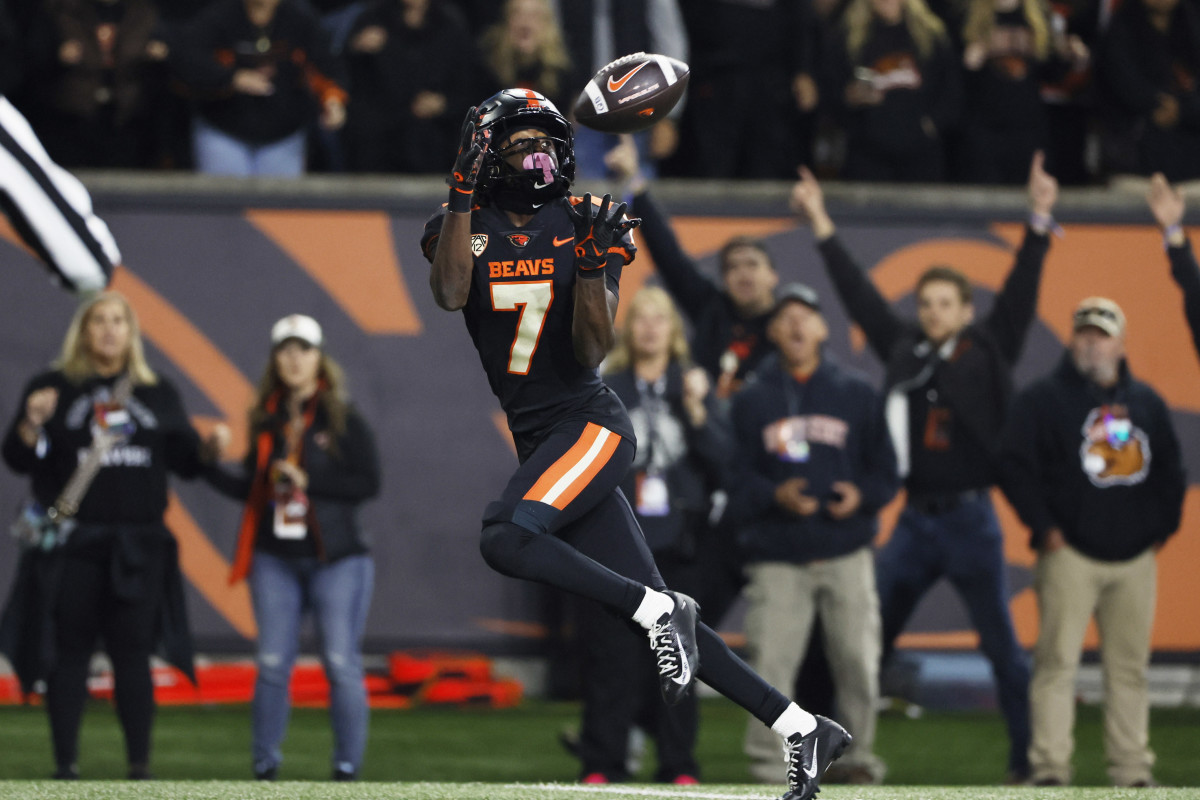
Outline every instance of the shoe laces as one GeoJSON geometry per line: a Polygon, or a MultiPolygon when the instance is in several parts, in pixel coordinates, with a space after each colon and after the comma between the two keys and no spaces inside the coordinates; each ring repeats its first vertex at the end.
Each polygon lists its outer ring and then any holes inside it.
{"type": "Polygon", "coordinates": [[[795,788],[800,785],[802,778],[802,745],[804,738],[798,735],[786,739],[787,767],[787,779],[789,787],[795,788]]]}
{"type": "Polygon", "coordinates": [[[659,673],[665,677],[681,673],[681,652],[682,648],[675,630],[669,621],[663,623],[655,622],[649,632],[652,647],[656,654],[659,673]]]}

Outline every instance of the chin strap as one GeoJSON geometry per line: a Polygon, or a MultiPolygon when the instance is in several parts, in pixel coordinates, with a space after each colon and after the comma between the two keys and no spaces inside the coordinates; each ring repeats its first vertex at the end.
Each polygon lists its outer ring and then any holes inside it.
{"type": "Polygon", "coordinates": [[[550,186],[535,191],[530,185],[530,176],[526,175],[513,176],[516,179],[496,181],[489,189],[490,203],[503,210],[523,214],[532,214],[545,204],[555,199],[566,195],[566,189],[563,182],[551,174],[550,186]]]}

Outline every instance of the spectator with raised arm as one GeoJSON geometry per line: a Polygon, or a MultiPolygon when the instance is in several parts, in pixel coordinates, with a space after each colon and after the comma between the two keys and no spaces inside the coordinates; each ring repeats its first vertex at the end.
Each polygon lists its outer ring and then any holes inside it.
{"type": "Polygon", "coordinates": [[[1147,196],[1148,205],[1163,234],[1165,247],[1171,267],[1171,273],[1183,293],[1185,317],[1191,331],[1195,349],[1200,356],[1200,270],[1193,252],[1191,243],[1182,226],[1185,208],[1185,203],[1182,194],[1170,184],[1162,173],[1157,173],[1152,176],[1147,196]]]}
{"type": "Polygon", "coordinates": [[[1057,181],[1043,170],[1041,153],[1034,156],[1027,184],[1031,216],[1013,267],[987,315],[976,322],[971,283],[962,272],[946,266],[932,266],[916,281],[917,320],[901,317],[842,243],[826,210],[820,185],[804,168],[791,196],[792,208],[810,222],[826,269],[851,319],[861,327],[872,350],[884,364],[887,420],[907,494],[905,507],[878,560],[878,582],[883,620],[884,663],[918,602],[940,578],[947,577],[966,606],[995,675],[999,704],[1007,722],[1010,745],[1008,779],[1017,783],[1029,777],[1029,662],[1015,635],[1009,605],[1002,534],[989,493],[998,480],[997,451],[1012,389],[1011,372],[1035,317],[1040,279],[1054,224],[1051,214],[1058,194],[1057,181]]]}
{"type": "Polygon", "coordinates": [[[717,398],[728,398],[772,349],[766,331],[774,304],[774,290],[779,280],[771,255],[764,242],[749,236],[734,236],[719,250],[718,261],[721,279],[719,283],[701,272],[697,264],[684,250],[671,227],[670,218],[650,195],[648,182],[641,169],[638,152],[627,137],[605,157],[606,163],[615,176],[624,181],[633,212],[642,218],[641,237],[654,260],[658,276],[692,326],[693,334],[691,345],[697,365],[703,367],[715,382],[717,398]]]}

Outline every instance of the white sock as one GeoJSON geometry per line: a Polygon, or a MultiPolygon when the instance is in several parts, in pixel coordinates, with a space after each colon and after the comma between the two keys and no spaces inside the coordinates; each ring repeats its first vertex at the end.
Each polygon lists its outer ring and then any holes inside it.
{"type": "Polygon", "coordinates": [[[816,727],[816,719],[812,714],[799,707],[796,703],[792,702],[771,726],[771,729],[785,738],[787,738],[796,733],[805,736],[812,732],[816,727]]]}
{"type": "Polygon", "coordinates": [[[667,594],[646,587],[645,595],[638,608],[633,615],[633,620],[643,628],[649,630],[663,615],[673,613],[675,606],[674,600],[667,594]]]}

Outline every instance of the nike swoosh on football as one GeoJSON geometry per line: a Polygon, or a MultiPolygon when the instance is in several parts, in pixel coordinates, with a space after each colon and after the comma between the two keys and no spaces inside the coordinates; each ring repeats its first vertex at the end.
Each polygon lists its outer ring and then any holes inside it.
{"type": "Polygon", "coordinates": [[[615,82],[611,76],[607,79],[607,87],[610,92],[615,92],[620,90],[623,85],[650,62],[645,62],[640,64],[628,72],[615,82]]]}
{"type": "Polygon", "coordinates": [[[811,768],[807,767],[803,768],[804,774],[811,779],[816,777],[817,769],[817,749],[818,751],[819,740],[815,740],[813,746],[813,751],[811,768]]]}
{"type": "Polygon", "coordinates": [[[556,236],[553,240],[553,246],[556,247],[562,246],[566,244],[574,242],[574,238],[575,237],[572,236],[560,239],[556,236]]]}

